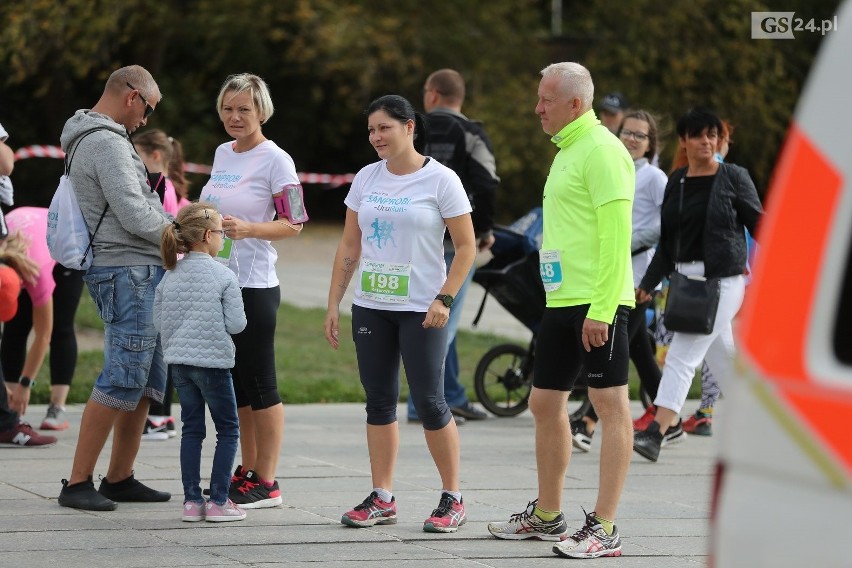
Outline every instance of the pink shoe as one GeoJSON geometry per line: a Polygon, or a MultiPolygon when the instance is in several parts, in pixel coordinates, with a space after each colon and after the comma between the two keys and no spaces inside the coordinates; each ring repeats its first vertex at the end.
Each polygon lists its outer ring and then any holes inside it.
{"type": "Polygon", "coordinates": [[[633,421],[633,429],[638,432],[645,431],[650,423],[654,421],[656,413],[656,406],[652,405],[647,407],[644,414],[639,418],[633,421]]]}
{"type": "Polygon", "coordinates": [[[211,522],[219,522],[238,521],[246,518],[246,512],[241,508],[229,499],[224,505],[218,505],[212,501],[208,501],[206,507],[206,521],[211,522]]]}
{"type": "Polygon", "coordinates": [[[438,508],[434,509],[431,515],[424,523],[423,530],[426,532],[434,532],[443,533],[456,532],[459,526],[463,525],[466,521],[465,510],[463,503],[456,501],[454,497],[448,493],[444,492],[441,497],[438,508]]]}
{"type": "Polygon", "coordinates": [[[395,498],[392,497],[391,502],[385,502],[381,500],[376,492],[372,492],[364,501],[342,516],[341,522],[346,525],[360,528],[369,527],[379,524],[393,524],[397,523],[395,498]]]}
{"type": "Polygon", "coordinates": [[[183,505],[182,521],[187,522],[196,522],[205,520],[206,503],[203,501],[199,503],[190,501],[186,501],[183,505]]]}

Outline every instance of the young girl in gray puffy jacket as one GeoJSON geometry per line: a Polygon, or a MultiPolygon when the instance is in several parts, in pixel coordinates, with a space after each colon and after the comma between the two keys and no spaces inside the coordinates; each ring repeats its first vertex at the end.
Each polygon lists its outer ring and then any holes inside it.
{"type": "Polygon", "coordinates": [[[230,369],[234,366],[235,350],[231,335],[242,331],[246,325],[244,307],[237,279],[233,272],[213,258],[223,248],[224,236],[221,216],[212,204],[200,201],[181,209],[175,221],[164,230],[161,242],[161,252],[166,273],[156,290],[154,309],[154,323],[161,336],[165,361],[169,365],[181,405],[182,433],[180,455],[182,481],[184,489],[183,521],[234,521],[244,519],[247,514],[228,498],[231,472],[239,439],[239,427],[234,389],[230,369]],[[206,436],[205,403],[208,407],[217,432],[217,441],[210,480],[210,499],[205,502],[200,485],[200,467],[202,443],[206,436]]]}

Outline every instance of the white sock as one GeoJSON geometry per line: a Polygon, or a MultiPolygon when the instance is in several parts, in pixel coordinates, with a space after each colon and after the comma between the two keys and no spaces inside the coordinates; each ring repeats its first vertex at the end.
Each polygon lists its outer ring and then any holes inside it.
{"type": "Polygon", "coordinates": [[[441,491],[450,495],[459,503],[462,503],[462,496],[461,492],[457,491],[450,491],[445,489],[441,491]]]}
{"type": "Polygon", "coordinates": [[[163,424],[167,418],[167,416],[155,415],[149,415],[148,418],[152,422],[156,425],[158,426],[163,424]]]}
{"type": "Polygon", "coordinates": [[[393,498],[393,494],[389,491],[385,489],[381,488],[373,488],[373,492],[377,493],[378,497],[383,501],[389,504],[393,498]]]}

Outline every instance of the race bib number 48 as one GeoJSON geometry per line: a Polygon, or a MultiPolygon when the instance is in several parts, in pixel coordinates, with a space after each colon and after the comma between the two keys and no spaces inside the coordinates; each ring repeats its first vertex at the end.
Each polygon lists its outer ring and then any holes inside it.
{"type": "Polygon", "coordinates": [[[399,264],[362,259],[360,287],[362,297],[370,300],[389,303],[408,303],[410,296],[409,286],[411,271],[411,264],[399,264]]]}
{"type": "Polygon", "coordinates": [[[540,273],[543,285],[546,292],[552,292],[558,290],[562,285],[563,277],[560,252],[557,250],[541,250],[539,255],[540,261],[540,273]]]}

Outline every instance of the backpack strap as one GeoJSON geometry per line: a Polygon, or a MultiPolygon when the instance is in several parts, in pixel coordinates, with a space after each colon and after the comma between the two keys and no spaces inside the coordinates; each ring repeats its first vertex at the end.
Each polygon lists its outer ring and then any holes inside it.
{"type": "MultiPolygon", "coordinates": [[[[86,132],[77,138],[75,142],[74,147],[70,154],[66,153],[65,160],[65,175],[70,176],[70,166],[74,156],[80,144],[85,137],[97,131],[109,129],[101,127],[92,129],[86,132]]],[[[109,206],[107,202],[100,216],[94,232],[91,234],[89,242],[83,256],[84,260],[92,248],[94,238],[104,218],[109,206]]]]}

